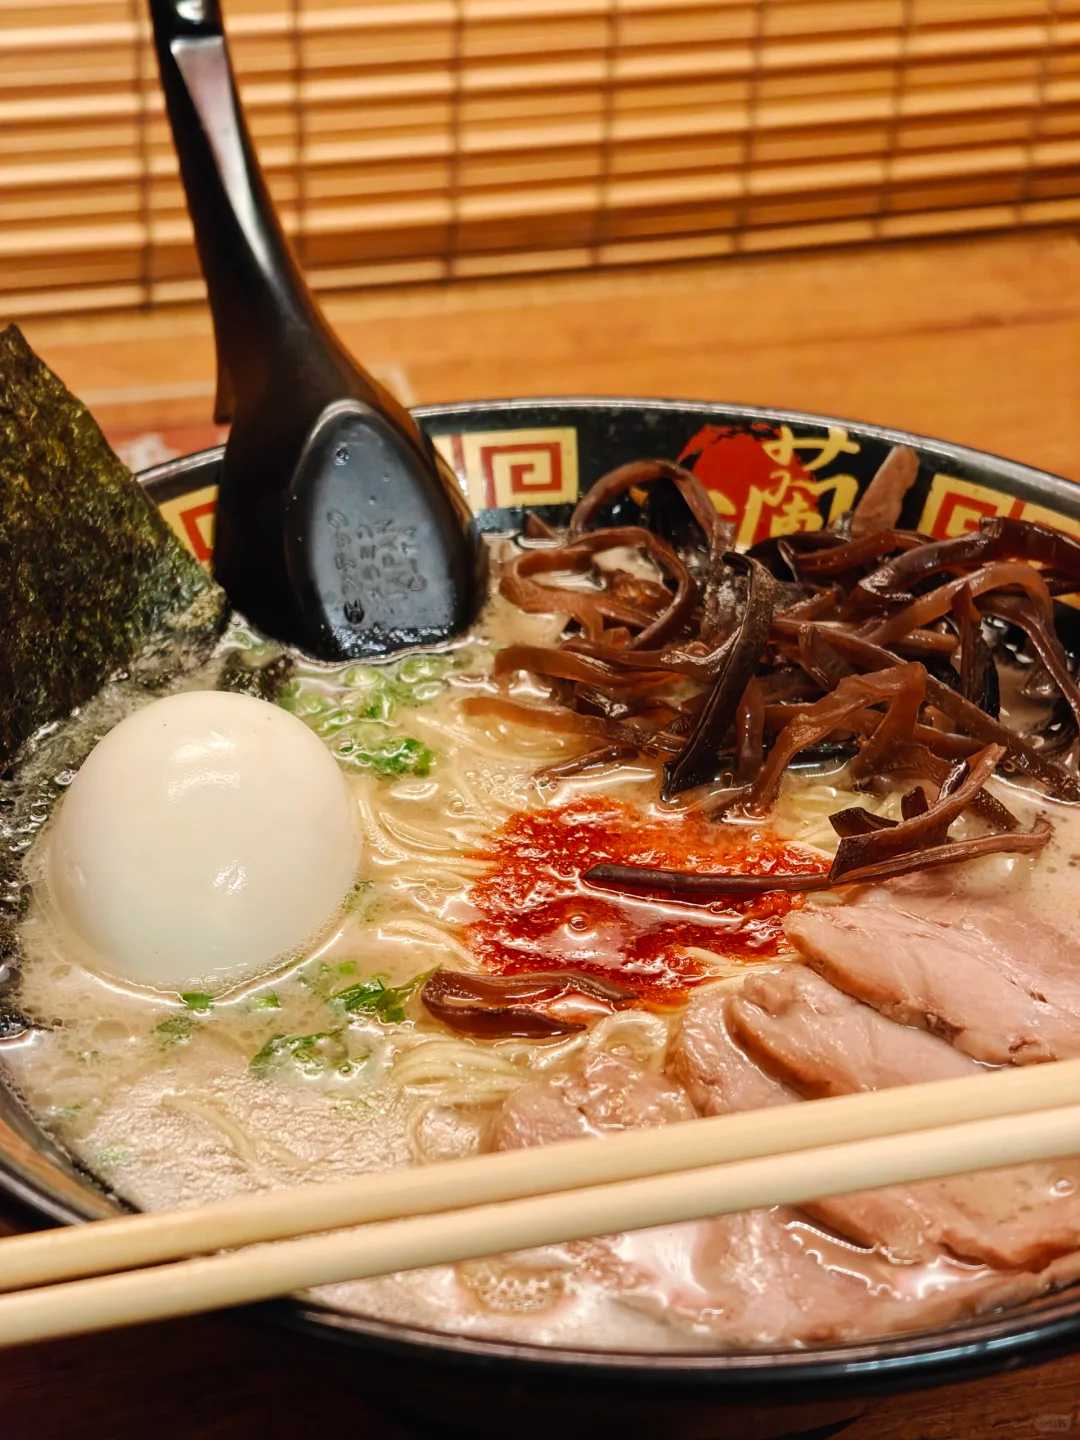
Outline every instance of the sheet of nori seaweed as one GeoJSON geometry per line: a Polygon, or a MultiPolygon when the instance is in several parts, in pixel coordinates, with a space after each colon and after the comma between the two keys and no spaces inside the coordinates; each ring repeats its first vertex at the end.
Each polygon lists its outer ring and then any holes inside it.
{"type": "Polygon", "coordinates": [[[216,635],[227,613],[226,597],[172,532],[109,445],[87,409],[32,351],[17,326],[0,330],[0,761],[8,759],[38,726],[65,715],[96,692],[111,675],[134,666],[167,666],[167,655],[181,639],[196,645],[216,635]]]}

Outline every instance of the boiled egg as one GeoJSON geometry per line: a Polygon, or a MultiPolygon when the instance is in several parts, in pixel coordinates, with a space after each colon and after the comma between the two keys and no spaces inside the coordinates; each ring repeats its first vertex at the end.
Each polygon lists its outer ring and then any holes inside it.
{"type": "Polygon", "coordinates": [[[50,901],[80,943],[79,952],[91,967],[118,978],[162,990],[217,989],[258,974],[309,945],[330,927],[358,873],[361,857],[355,807],[347,782],[326,747],[300,720],[273,704],[231,692],[185,692],[152,702],[121,722],[98,743],[69,786],[47,835],[45,874],[50,901]]]}

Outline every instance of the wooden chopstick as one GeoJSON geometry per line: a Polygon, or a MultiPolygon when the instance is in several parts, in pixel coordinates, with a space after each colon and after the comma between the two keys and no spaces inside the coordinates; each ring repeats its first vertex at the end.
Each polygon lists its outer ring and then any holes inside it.
{"type": "Polygon", "coordinates": [[[186,1210],[142,1214],[0,1240],[0,1291],[169,1261],[206,1252],[358,1224],[567,1190],[888,1135],[900,1135],[948,1124],[1020,1114],[1080,1102],[1080,1060],[1071,1060],[701,1119],[606,1136],[602,1147],[589,1140],[575,1140],[529,1149],[442,1162],[436,1167],[419,1167],[239,1197],[186,1210]]]}
{"type": "Polygon", "coordinates": [[[0,1273],[5,1284],[26,1285],[63,1275],[98,1272],[98,1277],[0,1296],[0,1346],[264,1300],[306,1287],[674,1222],[1072,1154],[1080,1150],[1080,1061],[1065,1062],[796,1105],[563,1144],[222,1202],[195,1210],[133,1217],[0,1242],[0,1273]],[[100,1272],[227,1245],[251,1248],[124,1274],[100,1272]],[[352,1231],[310,1234],[360,1220],[372,1222],[352,1231]],[[257,1242],[286,1235],[304,1235],[267,1248],[257,1242]],[[391,1213],[409,1218],[376,1220],[391,1213]]]}

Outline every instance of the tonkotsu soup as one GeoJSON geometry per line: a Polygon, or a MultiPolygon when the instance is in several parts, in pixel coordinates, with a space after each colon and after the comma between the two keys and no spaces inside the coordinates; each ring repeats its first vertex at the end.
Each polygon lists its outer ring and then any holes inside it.
{"type": "MultiPolygon", "coordinates": [[[[16,935],[22,960],[11,997],[26,1025],[0,1044],[0,1063],[35,1117],[126,1202],[152,1209],[616,1130],[1080,1055],[1080,944],[1069,932],[1080,886],[1080,811],[1074,746],[1080,701],[1051,597],[1080,585],[1080,546],[1036,525],[990,526],[951,550],[895,528],[899,454],[875,496],[842,527],[743,559],[692,476],[652,462],[600,480],[564,531],[492,538],[493,593],[474,631],[441,652],[331,669],[288,657],[234,620],[212,660],[173,687],[199,695],[243,675],[316,735],[346,781],[348,818],[330,843],[295,795],[296,826],[265,835],[288,880],[342,859],[333,914],[268,961],[246,963],[245,935],[213,960],[197,914],[147,984],[135,924],[132,966],[77,941],[53,876],[69,788],[93,744],[130,714],[166,704],[125,681],[109,685],[74,717],[35,736],[6,787],[5,842],[19,848],[34,897],[16,935]],[[685,507],[666,539],[656,529],[600,524],[607,502],[660,481],[685,507]]],[[[1034,1296],[1080,1276],[1080,1161],[1070,1160],[605,1238],[321,1289],[316,1297],[349,1312],[475,1336],[599,1348],[736,1349],[815,1344],[931,1327],[1034,1296]]],[[[239,859],[220,883],[243,884],[239,859]]]]}

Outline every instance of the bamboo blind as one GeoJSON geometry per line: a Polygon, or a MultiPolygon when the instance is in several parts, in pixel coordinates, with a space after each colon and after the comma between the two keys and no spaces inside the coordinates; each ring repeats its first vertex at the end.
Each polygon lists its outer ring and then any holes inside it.
{"type": "MultiPolygon", "coordinates": [[[[226,0],[233,52],[250,121],[277,202],[315,286],[329,288],[717,254],[1071,220],[1080,217],[1080,0],[226,0]]],[[[129,306],[194,298],[201,289],[141,0],[0,0],[0,315],[129,306]]]]}

